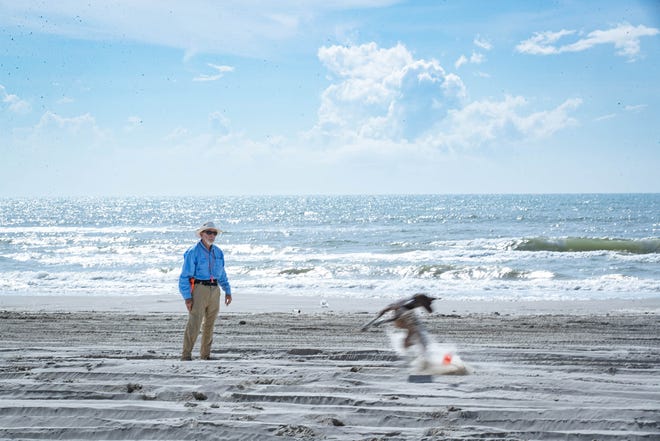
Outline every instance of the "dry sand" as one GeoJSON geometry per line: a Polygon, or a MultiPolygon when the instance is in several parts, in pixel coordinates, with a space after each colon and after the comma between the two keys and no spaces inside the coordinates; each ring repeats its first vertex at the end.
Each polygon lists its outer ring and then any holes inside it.
{"type": "Polygon", "coordinates": [[[41,303],[42,308],[6,298],[0,301],[0,439],[278,440],[293,439],[360,440],[432,440],[473,439],[660,440],[660,320],[658,301],[580,304],[531,305],[507,305],[442,304],[438,313],[422,316],[430,333],[439,344],[453,347],[471,370],[470,375],[434,376],[430,383],[409,382],[410,361],[394,352],[385,329],[357,330],[383,302],[347,306],[335,299],[324,309],[306,304],[301,313],[294,313],[287,302],[273,313],[237,300],[229,311],[222,310],[216,326],[213,361],[178,361],[186,316],[179,301],[142,309],[143,313],[131,313],[132,305],[124,301],[118,310],[106,303],[41,303]]]}

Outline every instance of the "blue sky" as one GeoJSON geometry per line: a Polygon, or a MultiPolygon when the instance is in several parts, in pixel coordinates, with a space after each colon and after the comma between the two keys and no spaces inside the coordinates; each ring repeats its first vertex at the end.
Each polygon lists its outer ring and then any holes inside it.
{"type": "Polygon", "coordinates": [[[660,3],[656,1],[402,1],[386,0],[170,1],[166,0],[0,1],[0,196],[97,196],[287,194],[660,192],[660,3]]]}

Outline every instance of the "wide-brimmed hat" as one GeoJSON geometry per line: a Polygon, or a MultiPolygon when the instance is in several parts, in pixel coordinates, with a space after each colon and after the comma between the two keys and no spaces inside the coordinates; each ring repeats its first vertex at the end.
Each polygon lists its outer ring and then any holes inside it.
{"type": "Polygon", "coordinates": [[[222,233],[222,231],[216,227],[214,223],[210,221],[206,222],[196,230],[196,235],[201,238],[201,233],[205,231],[211,230],[216,232],[217,234],[222,233]]]}

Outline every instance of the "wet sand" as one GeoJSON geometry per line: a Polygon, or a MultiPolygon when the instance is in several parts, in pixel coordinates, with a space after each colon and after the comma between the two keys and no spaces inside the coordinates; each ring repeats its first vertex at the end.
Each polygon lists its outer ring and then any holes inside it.
{"type": "Polygon", "coordinates": [[[385,327],[362,332],[357,329],[372,316],[376,309],[257,312],[222,311],[216,325],[213,360],[179,361],[185,313],[168,309],[138,314],[125,311],[21,308],[7,302],[0,304],[0,439],[25,440],[39,439],[244,440],[326,439],[331,440],[458,440],[474,439],[505,440],[660,440],[660,316],[655,306],[608,309],[601,304],[595,313],[575,313],[569,304],[542,313],[526,310],[519,314],[511,304],[478,311],[455,307],[421,317],[437,344],[454,350],[469,367],[470,374],[411,378],[410,360],[394,351],[385,327]]]}

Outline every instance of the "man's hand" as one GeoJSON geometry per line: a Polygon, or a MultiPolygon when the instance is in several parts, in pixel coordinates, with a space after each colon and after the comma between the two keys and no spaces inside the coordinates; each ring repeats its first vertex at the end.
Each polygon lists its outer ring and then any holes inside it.
{"type": "Polygon", "coordinates": [[[188,311],[189,312],[191,312],[193,305],[193,299],[191,298],[185,300],[185,304],[188,311]]]}
{"type": "Polygon", "coordinates": [[[232,300],[232,296],[230,295],[225,295],[225,305],[228,306],[231,304],[232,300]]]}

